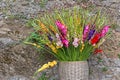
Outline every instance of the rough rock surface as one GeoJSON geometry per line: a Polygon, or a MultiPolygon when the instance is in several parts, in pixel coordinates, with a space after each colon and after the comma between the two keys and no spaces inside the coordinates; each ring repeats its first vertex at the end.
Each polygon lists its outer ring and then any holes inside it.
{"type": "MultiPolygon", "coordinates": [[[[51,55],[44,57],[40,57],[40,54],[45,54],[40,52],[39,52],[35,49],[33,47],[24,45],[22,42],[26,37],[32,30],[32,29],[28,27],[27,28],[25,24],[26,20],[40,15],[45,13],[43,12],[47,11],[52,12],[53,10],[57,8],[58,9],[72,7],[78,5],[76,6],[81,6],[85,8],[87,7],[94,6],[98,9],[102,9],[103,12],[107,12],[111,18],[111,24],[116,24],[115,27],[115,31],[112,32],[112,37],[104,43],[106,44],[102,47],[104,50],[104,54],[98,54],[96,58],[92,57],[89,61],[90,71],[90,80],[120,80],[120,60],[118,56],[120,49],[120,0],[0,0],[0,80],[38,80],[36,78],[41,75],[41,73],[34,79],[32,77],[35,71],[43,64],[49,61],[53,60],[53,58],[51,55]]],[[[47,73],[47,77],[49,77],[49,80],[53,80],[54,79],[59,80],[58,75],[57,66],[53,68],[44,71],[47,73]]]]}

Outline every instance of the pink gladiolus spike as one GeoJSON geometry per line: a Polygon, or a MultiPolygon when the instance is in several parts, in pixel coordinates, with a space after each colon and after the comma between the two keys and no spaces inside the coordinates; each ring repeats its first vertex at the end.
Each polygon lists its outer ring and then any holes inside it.
{"type": "Polygon", "coordinates": [[[66,47],[68,47],[68,42],[69,44],[68,40],[64,39],[65,40],[62,40],[63,45],[66,47]]]}
{"type": "Polygon", "coordinates": [[[57,20],[56,23],[57,26],[60,32],[63,37],[66,37],[67,33],[67,27],[61,23],[61,22],[57,20]]]}
{"type": "Polygon", "coordinates": [[[104,26],[102,30],[101,31],[101,37],[104,37],[108,31],[110,27],[111,26],[104,26]]]}
{"type": "Polygon", "coordinates": [[[56,23],[57,27],[61,30],[65,28],[65,26],[58,20],[54,23],[56,23]]]}
{"type": "Polygon", "coordinates": [[[61,31],[62,36],[64,36],[64,38],[67,34],[67,29],[65,29],[61,31]]]}
{"type": "Polygon", "coordinates": [[[90,29],[90,25],[88,25],[84,27],[83,36],[83,41],[85,41],[85,39],[86,39],[90,29]]]}
{"type": "Polygon", "coordinates": [[[67,47],[68,47],[69,43],[69,41],[68,40],[61,36],[61,40],[64,46],[67,47]]]}

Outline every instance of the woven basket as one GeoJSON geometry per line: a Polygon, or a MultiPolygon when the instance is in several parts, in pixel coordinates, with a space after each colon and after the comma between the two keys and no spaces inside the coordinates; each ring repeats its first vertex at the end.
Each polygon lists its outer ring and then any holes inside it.
{"type": "Polygon", "coordinates": [[[59,69],[58,67],[59,72],[59,76],[60,80],[88,80],[89,74],[89,70],[87,61],[76,61],[74,62],[59,62],[59,69]]]}

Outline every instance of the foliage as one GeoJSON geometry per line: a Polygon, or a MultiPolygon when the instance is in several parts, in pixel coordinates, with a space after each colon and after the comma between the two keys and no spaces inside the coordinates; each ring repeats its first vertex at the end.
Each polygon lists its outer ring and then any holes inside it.
{"type": "Polygon", "coordinates": [[[118,58],[120,59],[120,54],[118,54],[118,58]]]}
{"type": "Polygon", "coordinates": [[[40,0],[40,7],[44,7],[45,5],[46,3],[47,5],[48,0],[40,0]]]}
{"type": "Polygon", "coordinates": [[[107,67],[103,67],[102,70],[104,72],[108,71],[108,68],[107,67]]]}
{"type": "Polygon", "coordinates": [[[38,78],[38,80],[48,80],[47,76],[46,78],[46,73],[43,73],[41,77],[38,78]]]}

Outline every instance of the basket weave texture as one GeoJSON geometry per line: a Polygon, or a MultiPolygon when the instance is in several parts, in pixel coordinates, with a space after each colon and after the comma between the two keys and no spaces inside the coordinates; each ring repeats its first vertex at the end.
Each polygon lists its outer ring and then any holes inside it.
{"type": "Polygon", "coordinates": [[[89,70],[87,61],[76,61],[74,62],[59,62],[59,69],[58,67],[59,72],[59,76],[60,80],[88,80],[89,74],[89,70]]]}

